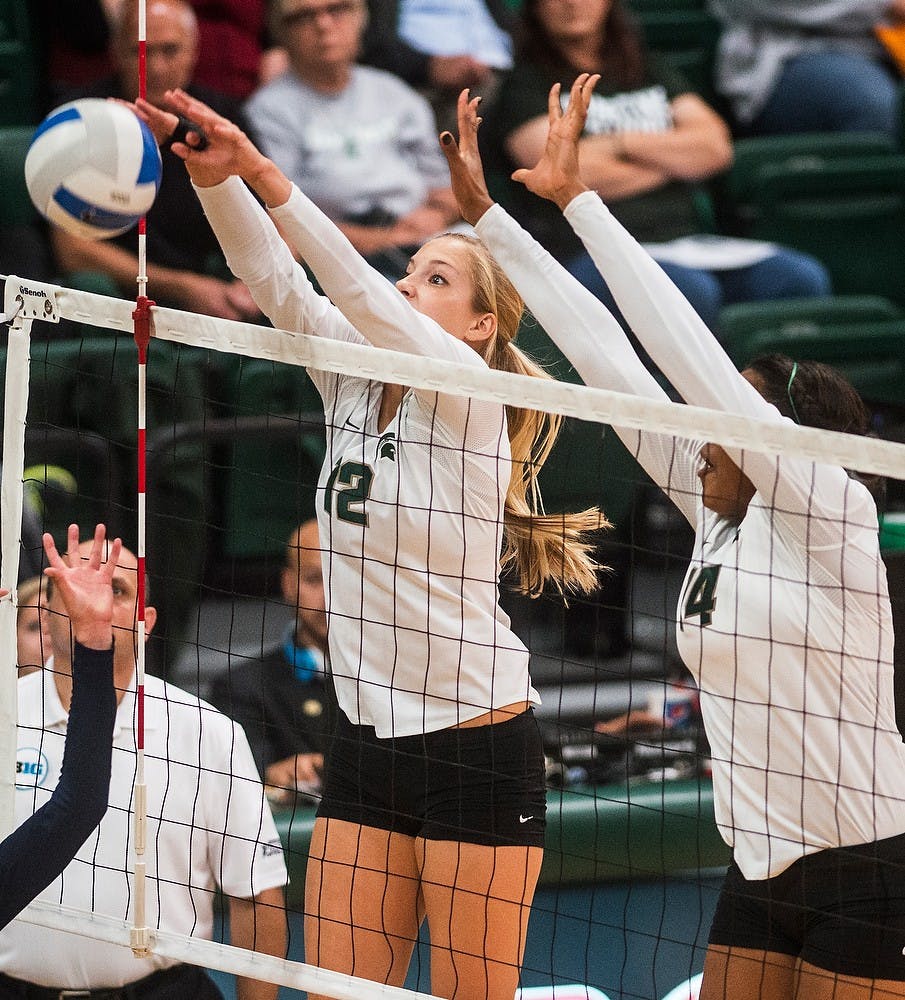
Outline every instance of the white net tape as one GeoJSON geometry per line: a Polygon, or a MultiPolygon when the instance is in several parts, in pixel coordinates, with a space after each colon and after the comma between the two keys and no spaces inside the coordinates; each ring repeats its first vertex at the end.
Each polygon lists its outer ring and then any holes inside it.
{"type": "MultiPolygon", "coordinates": [[[[358,376],[505,403],[623,427],[711,441],[726,447],[740,447],[773,454],[785,453],[875,474],[905,478],[905,445],[793,425],[769,423],[694,406],[641,399],[633,395],[488,370],[360,345],[332,342],[310,336],[248,324],[211,318],[166,308],[153,309],[152,336],[177,343],[358,376]]],[[[133,303],[89,293],[43,285],[54,296],[60,317],[131,334],[133,303]]],[[[20,279],[10,277],[7,287],[14,286],[20,279]]]]}

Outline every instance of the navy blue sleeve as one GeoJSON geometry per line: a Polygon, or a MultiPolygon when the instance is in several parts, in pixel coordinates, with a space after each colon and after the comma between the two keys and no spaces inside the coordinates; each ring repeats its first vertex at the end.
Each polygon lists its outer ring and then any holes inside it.
{"type": "Polygon", "coordinates": [[[113,652],[89,649],[76,643],[73,664],[73,691],[60,779],[49,801],[0,844],[0,929],[59,875],[101,820],[107,808],[111,770],[113,729],[117,705],[113,683],[113,652]]]}

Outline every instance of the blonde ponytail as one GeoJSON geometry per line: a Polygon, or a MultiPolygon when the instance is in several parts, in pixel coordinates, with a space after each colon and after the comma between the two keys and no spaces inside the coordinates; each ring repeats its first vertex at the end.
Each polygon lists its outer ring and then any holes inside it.
{"type": "MultiPolygon", "coordinates": [[[[501,566],[515,566],[520,582],[519,590],[530,596],[538,596],[550,583],[560,592],[591,592],[599,586],[594,555],[595,543],[588,540],[589,534],[611,526],[599,508],[594,507],[578,512],[548,514],[544,512],[537,476],[554,445],[562,423],[560,415],[506,406],[513,470],[504,506],[505,530],[501,566]]],[[[549,374],[510,341],[502,346],[497,369],[549,379],[549,374]]]]}
{"type": "MultiPolygon", "coordinates": [[[[540,494],[538,475],[554,444],[562,422],[561,416],[507,405],[506,410],[513,470],[504,505],[504,537],[501,567],[515,569],[519,579],[519,591],[536,597],[551,583],[559,592],[590,592],[598,588],[597,567],[594,557],[595,541],[588,537],[594,532],[612,526],[596,506],[577,513],[545,514],[540,494]]],[[[470,247],[476,311],[492,313],[497,319],[497,332],[488,344],[485,359],[493,369],[547,379],[552,377],[513,343],[524,311],[524,303],[514,286],[481,241],[466,235],[453,234],[442,237],[459,240],[470,247]]]]}

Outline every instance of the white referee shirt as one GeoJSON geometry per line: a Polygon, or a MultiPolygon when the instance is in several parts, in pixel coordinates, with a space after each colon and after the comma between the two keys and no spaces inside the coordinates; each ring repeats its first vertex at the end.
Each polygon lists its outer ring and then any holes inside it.
{"type": "MultiPolygon", "coordinates": [[[[681,655],[699,684],[702,711],[712,754],[716,819],[745,877],[759,880],[779,873],[802,856],[825,848],[866,843],[905,832],[905,746],[895,724],[892,677],[893,633],[885,570],[879,554],[876,507],[866,488],[837,466],[737,450],[729,452],[758,490],[740,524],[703,509],[697,477],[700,443],[658,434],[618,431],[630,450],[696,528],[695,547],[678,607],[678,642],[681,655]]],[[[776,422],[785,420],[737,371],[711,333],[655,262],[616,221],[594,193],[575,197],[564,214],[584,243],[640,342],[688,403],[776,422]]],[[[666,394],[639,360],[620,326],[605,308],[498,206],[493,206],[475,226],[525,298],[534,315],[588,384],[664,401],[666,394]]]]}
{"type": "MultiPolygon", "coordinates": [[[[383,384],[311,369],[310,373],[324,400],[327,420],[327,459],[319,481],[317,502],[328,608],[331,667],[339,704],[352,723],[374,726],[379,737],[404,736],[443,729],[510,703],[539,700],[528,675],[528,653],[498,606],[499,555],[502,542],[503,502],[511,474],[511,460],[503,406],[430,392],[408,392],[397,414],[383,432],[376,430],[383,384]]],[[[272,223],[235,177],[216,187],[197,190],[234,274],[247,284],[259,306],[277,327],[349,342],[373,345],[486,368],[478,353],[412,308],[393,285],[367,265],[327,218],[296,187],[287,203],[271,213],[313,270],[329,298],[316,293],[272,223]]]]}
{"type": "MultiPolygon", "coordinates": [[[[214,893],[218,884],[225,893],[246,899],[287,881],[281,846],[248,744],[240,727],[208,705],[155,677],[145,677],[145,777],[147,789],[147,922],[150,927],[209,939],[212,935],[214,893]]],[[[136,758],[133,723],[136,704],[134,678],[117,709],[108,812],[65,871],[38,898],[131,921],[134,895],[132,805],[136,758]]],[[[13,920],[0,934],[0,972],[37,984],[72,989],[118,987],[176,963],[160,956],[137,960],[129,948],[13,920]]],[[[49,666],[20,680],[16,802],[17,825],[47,801],[59,778],[67,719],[49,666]]]]}

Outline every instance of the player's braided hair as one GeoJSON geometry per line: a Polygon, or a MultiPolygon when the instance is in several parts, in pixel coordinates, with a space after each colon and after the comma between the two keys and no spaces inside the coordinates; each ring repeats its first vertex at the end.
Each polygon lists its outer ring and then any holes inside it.
{"type": "MultiPolygon", "coordinates": [[[[753,372],[759,377],[761,394],[783,414],[801,425],[846,433],[865,435],[870,434],[870,412],[853,386],[839,371],[824,363],[813,361],[796,361],[782,354],[765,354],[756,358],[746,366],[746,370],[753,372]]],[[[884,479],[878,476],[858,476],[876,498],[883,494],[884,479]]]]}
{"type": "MultiPolygon", "coordinates": [[[[598,586],[597,567],[593,557],[594,543],[586,539],[589,533],[610,526],[597,507],[574,513],[548,514],[544,512],[537,477],[555,442],[562,420],[560,416],[507,405],[506,410],[513,469],[504,507],[505,529],[501,565],[517,569],[520,591],[533,596],[539,595],[548,582],[560,591],[592,591],[598,586]]],[[[480,312],[491,312],[497,317],[497,333],[489,342],[484,357],[491,368],[539,378],[552,377],[513,343],[524,311],[524,303],[513,285],[481,241],[473,237],[456,234],[448,237],[462,241],[471,251],[469,258],[475,293],[474,307],[480,312]]]]}

